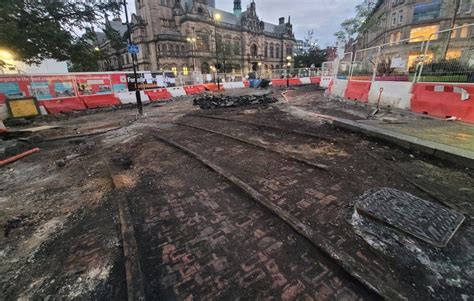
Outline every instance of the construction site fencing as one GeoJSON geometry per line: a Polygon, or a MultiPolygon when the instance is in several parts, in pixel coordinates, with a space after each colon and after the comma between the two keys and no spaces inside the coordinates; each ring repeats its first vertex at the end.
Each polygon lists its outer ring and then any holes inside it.
{"type": "Polygon", "coordinates": [[[423,52],[423,59],[420,65],[417,80],[419,82],[445,82],[468,83],[474,83],[474,24],[468,24],[432,33],[429,37],[423,52]]]}
{"type": "Polygon", "coordinates": [[[348,53],[344,53],[343,57],[339,60],[337,67],[337,78],[340,79],[347,79],[350,75],[351,70],[352,66],[353,56],[353,52],[346,52],[348,53]]]}

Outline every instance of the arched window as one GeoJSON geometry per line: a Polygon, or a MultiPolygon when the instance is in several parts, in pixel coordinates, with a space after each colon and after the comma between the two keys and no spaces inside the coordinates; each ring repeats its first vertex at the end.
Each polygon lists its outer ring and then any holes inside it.
{"type": "Polygon", "coordinates": [[[210,72],[210,67],[208,63],[207,62],[203,62],[201,66],[201,73],[205,74],[209,74],[210,72]]]}
{"type": "Polygon", "coordinates": [[[206,33],[199,33],[197,34],[197,38],[196,47],[197,51],[209,51],[210,47],[209,46],[209,35],[206,33]]]}
{"type": "Polygon", "coordinates": [[[250,49],[251,55],[252,57],[256,57],[258,54],[258,48],[256,44],[252,44],[250,49]]]}
{"type": "Polygon", "coordinates": [[[270,58],[274,58],[274,46],[270,46],[270,58]]]}
{"type": "Polygon", "coordinates": [[[240,55],[241,53],[241,44],[239,39],[234,39],[233,44],[233,51],[234,55],[240,55]]]}
{"type": "Polygon", "coordinates": [[[276,49],[276,58],[280,58],[280,49],[278,46],[276,49]]]}

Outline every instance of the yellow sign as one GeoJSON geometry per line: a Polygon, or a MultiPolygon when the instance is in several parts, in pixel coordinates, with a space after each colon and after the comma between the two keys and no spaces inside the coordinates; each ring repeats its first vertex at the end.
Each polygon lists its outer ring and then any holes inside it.
{"type": "Polygon", "coordinates": [[[34,116],[38,116],[40,113],[38,109],[36,98],[31,98],[15,99],[11,99],[7,100],[7,101],[11,116],[14,118],[34,116]]]}

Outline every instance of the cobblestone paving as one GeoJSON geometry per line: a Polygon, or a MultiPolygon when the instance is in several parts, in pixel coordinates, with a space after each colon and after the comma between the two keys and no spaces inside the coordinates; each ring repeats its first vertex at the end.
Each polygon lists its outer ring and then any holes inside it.
{"type": "MultiPolygon", "coordinates": [[[[348,300],[377,299],[369,291],[275,216],[258,205],[197,161],[169,147],[158,143],[152,147],[156,152],[153,159],[148,159],[147,168],[141,171],[140,183],[128,196],[133,216],[136,220],[139,246],[147,296],[152,299],[221,300],[237,299],[268,300],[348,300]]],[[[301,207],[307,207],[303,201],[301,207]]]]}

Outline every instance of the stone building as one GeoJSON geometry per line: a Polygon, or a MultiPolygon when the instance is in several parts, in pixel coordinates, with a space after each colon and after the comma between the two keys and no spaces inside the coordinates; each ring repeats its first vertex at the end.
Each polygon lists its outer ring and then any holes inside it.
{"type": "MultiPolygon", "coordinates": [[[[234,9],[232,13],[220,10],[215,8],[215,1],[211,0],[136,0],[136,14],[132,16],[133,31],[132,35],[134,42],[139,45],[138,64],[141,71],[151,71],[170,70],[186,74],[193,70],[205,73],[211,73],[217,65],[220,72],[233,72],[246,74],[251,71],[268,71],[285,67],[287,56],[292,55],[295,45],[295,40],[290,19],[280,18],[278,24],[273,24],[265,22],[258,17],[256,2],[252,0],[246,10],[242,12],[242,5],[240,0],[234,1],[234,9]]],[[[122,52],[122,68],[130,70],[130,56],[122,52]]]]}
{"type": "Polygon", "coordinates": [[[439,58],[441,52],[446,54],[445,59],[456,59],[467,56],[467,61],[474,59],[473,51],[474,27],[466,27],[446,33],[436,34],[437,32],[449,29],[455,26],[461,26],[474,23],[474,0],[461,0],[457,8],[455,0],[379,0],[368,22],[368,29],[360,33],[357,39],[349,41],[346,45],[346,51],[350,52],[381,45],[387,45],[382,48],[382,54],[391,57],[400,57],[407,60],[407,67],[412,67],[420,55],[424,40],[430,40],[431,49],[427,54],[429,60],[439,58]]]}

